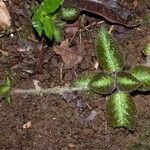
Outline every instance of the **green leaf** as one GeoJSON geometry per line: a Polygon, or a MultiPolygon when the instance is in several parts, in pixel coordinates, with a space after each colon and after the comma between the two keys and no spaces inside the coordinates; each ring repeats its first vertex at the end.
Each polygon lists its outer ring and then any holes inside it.
{"type": "Polygon", "coordinates": [[[139,66],[134,66],[131,70],[131,74],[140,81],[142,85],[138,90],[145,91],[149,91],[150,89],[150,67],[142,65],[137,65],[139,66]]]}
{"type": "Polygon", "coordinates": [[[10,102],[10,95],[11,85],[11,81],[9,77],[7,75],[3,82],[1,86],[0,84],[0,95],[4,97],[5,101],[10,102]]]}
{"type": "Polygon", "coordinates": [[[41,18],[43,12],[44,13],[41,7],[40,7],[38,8],[34,11],[34,13],[32,19],[32,24],[35,29],[37,32],[40,37],[42,35],[43,27],[41,20],[40,22],[41,18]]]}
{"type": "Polygon", "coordinates": [[[65,7],[63,8],[62,9],[62,19],[66,21],[72,21],[76,20],[79,16],[80,12],[76,7],[65,7]]]}
{"type": "Polygon", "coordinates": [[[46,36],[51,40],[52,40],[54,32],[54,27],[53,23],[52,18],[45,13],[45,14],[42,15],[41,20],[41,21],[43,25],[43,29],[46,36]]]}
{"type": "Polygon", "coordinates": [[[58,9],[63,2],[65,0],[44,0],[42,4],[41,5],[44,11],[48,13],[52,13],[58,9]]]}
{"type": "Polygon", "coordinates": [[[89,84],[91,80],[92,80],[95,75],[95,73],[94,73],[88,72],[90,73],[84,73],[78,76],[73,83],[73,87],[81,88],[82,90],[82,88],[85,89],[89,89],[89,84]]]}
{"type": "Polygon", "coordinates": [[[131,92],[135,90],[140,86],[141,86],[141,82],[130,73],[126,72],[120,72],[115,76],[117,76],[116,79],[117,86],[120,90],[124,91],[131,92]]]}
{"type": "Polygon", "coordinates": [[[145,47],[143,52],[145,56],[150,56],[150,42],[148,42],[145,47]]]}
{"type": "Polygon", "coordinates": [[[131,96],[128,94],[124,92],[118,91],[120,92],[117,92],[112,95],[111,95],[106,104],[106,113],[109,121],[112,127],[124,127],[130,130],[133,130],[134,128],[135,123],[136,107],[134,102],[131,96]]]}
{"type": "Polygon", "coordinates": [[[53,32],[54,40],[58,43],[59,43],[61,39],[61,36],[60,31],[55,28],[54,29],[54,34],[53,32]]]}
{"type": "Polygon", "coordinates": [[[94,92],[100,94],[105,94],[103,95],[108,94],[109,94],[113,92],[115,88],[113,78],[111,75],[103,72],[99,72],[101,73],[96,74],[90,82],[89,84],[90,90],[94,92]]]}
{"type": "Polygon", "coordinates": [[[110,72],[117,72],[121,70],[124,66],[124,62],[120,51],[119,50],[117,43],[115,43],[111,36],[107,31],[105,27],[102,27],[98,33],[96,40],[96,49],[97,55],[99,62],[100,63],[102,68],[107,71],[110,72]]]}

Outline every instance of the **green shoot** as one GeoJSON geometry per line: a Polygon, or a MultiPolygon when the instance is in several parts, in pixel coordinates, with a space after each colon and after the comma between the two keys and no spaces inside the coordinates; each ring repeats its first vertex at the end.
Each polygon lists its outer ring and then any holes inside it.
{"type": "Polygon", "coordinates": [[[9,76],[6,76],[3,82],[0,86],[0,94],[4,99],[6,102],[10,103],[11,97],[10,96],[11,84],[11,80],[9,76]]]}
{"type": "Polygon", "coordinates": [[[79,11],[75,8],[67,7],[69,8],[62,8],[61,10],[61,5],[62,5],[64,0],[44,0],[39,7],[34,10],[32,18],[32,24],[36,31],[40,37],[44,34],[48,39],[52,41],[53,40],[57,42],[57,43],[60,42],[61,38],[61,35],[60,30],[64,27],[64,23],[65,24],[63,20],[68,21],[73,21],[77,19],[79,15],[79,11]]]}

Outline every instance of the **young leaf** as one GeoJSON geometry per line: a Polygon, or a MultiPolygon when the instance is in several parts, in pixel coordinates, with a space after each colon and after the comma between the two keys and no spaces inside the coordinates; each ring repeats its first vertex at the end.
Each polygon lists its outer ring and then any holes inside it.
{"type": "Polygon", "coordinates": [[[96,73],[84,73],[79,76],[77,78],[73,83],[73,87],[77,87],[83,89],[81,88],[85,89],[89,89],[89,84],[91,80],[92,80],[96,73]]]}
{"type": "Polygon", "coordinates": [[[79,16],[80,12],[77,8],[73,7],[65,7],[67,8],[62,8],[62,19],[66,21],[72,21],[76,20],[79,16]]]}
{"type": "Polygon", "coordinates": [[[120,92],[115,93],[112,95],[111,95],[106,104],[106,114],[110,123],[112,127],[124,127],[130,130],[132,130],[134,129],[135,119],[136,112],[136,108],[135,104],[130,95],[124,92],[118,91],[120,92]]]}
{"type": "Polygon", "coordinates": [[[39,8],[37,8],[34,12],[32,19],[32,24],[35,29],[37,32],[40,37],[42,35],[43,27],[41,20],[40,22],[41,18],[43,12],[44,14],[44,12],[40,6],[39,8]]]}
{"type": "Polygon", "coordinates": [[[150,42],[148,42],[145,47],[143,52],[145,56],[150,56],[150,42]]]}
{"type": "Polygon", "coordinates": [[[134,91],[135,90],[140,86],[141,86],[141,84],[139,80],[136,79],[138,78],[136,78],[131,74],[127,72],[121,72],[117,73],[116,81],[117,85],[118,88],[123,91],[130,92],[134,91]]]}
{"type": "Polygon", "coordinates": [[[138,90],[145,91],[149,91],[150,89],[150,67],[142,65],[137,65],[139,66],[134,66],[131,70],[131,74],[140,81],[142,85],[138,90]]]}
{"type": "Polygon", "coordinates": [[[112,76],[106,73],[102,72],[100,73],[95,75],[91,81],[90,80],[89,86],[90,90],[94,92],[100,94],[105,94],[103,95],[108,94],[109,94],[113,92],[115,88],[113,78],[112,76]]]}
{"type": "Polygon", "coordinates": [[[6,78],[5,78],[3,83],[2,84],[1,86],[0,84],[0,95],[4,97],[4,99],[8,102],[10,102],[10,95],[9,94],[11,93],[9,93],[11,89],[11,81],[9,77],[7,75],[6,78]]]}
{"type": "Polygon", "coordinates": [[[54,29],[54,34],[53,32],[54,40],[58,43],[59,43],[61,39],[61,35],[59,30],[55,28],[54,29]]]}
{"type": "Polygon", "coordinates": [[[41,18],[41,21],[43,25],[43,29],[46,36],[51,40],[52,40],[54,31],[54,27],[53,22],[51,17],[46,14],[43,14],[41,18]]]}
{"type": "Polygon", "coordinates": [[[44,0],[42,4],[41,5],[44,11],[48,13],[52,13],[58,9],[61,4],[62,4],[64,0],[44,0]]]}
{"type": "Polygon", "coordinates": [[[98,33],[96,40],[96,48],[97,56],[102,68],[107,71],[110,72],[117,72],[121,70],[124,66],[124,62],[120,52],[118,46],[114,41],[111,36],[107,31],[105,27],[102,27],[98,33]]]}

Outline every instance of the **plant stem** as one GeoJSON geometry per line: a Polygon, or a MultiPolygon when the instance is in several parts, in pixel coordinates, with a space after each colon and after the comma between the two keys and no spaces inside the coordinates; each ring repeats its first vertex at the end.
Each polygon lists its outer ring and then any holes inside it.
{"type": "Polygon", "coordinates": [[[68,92],[81,91],[89,90],[85,88],[86,89],[82,88],[70,87],[55,87],[53,88],[39,89],[13,89],[11,93],[11,94],[15,95],[13,94],[33,94],[37,95],[42,94],[57,94],[62,95],[63,92],[68,92]]]}

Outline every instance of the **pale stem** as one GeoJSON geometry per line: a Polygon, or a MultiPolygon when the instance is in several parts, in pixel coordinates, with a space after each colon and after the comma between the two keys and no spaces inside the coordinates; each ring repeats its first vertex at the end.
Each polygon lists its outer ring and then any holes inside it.
{"type": "Polygon", "coordinates": [[[57,94],[62,95],[63,92],[71,92],[80,91],[84,91],[88,90],[87,88],[83,88],[71,87],[56,87],[52,88],[40,89],[13,89],[11,93],[11,94],[15,95],[13,94],[33,94],[37,95],[42,94],[57,94]]]}

